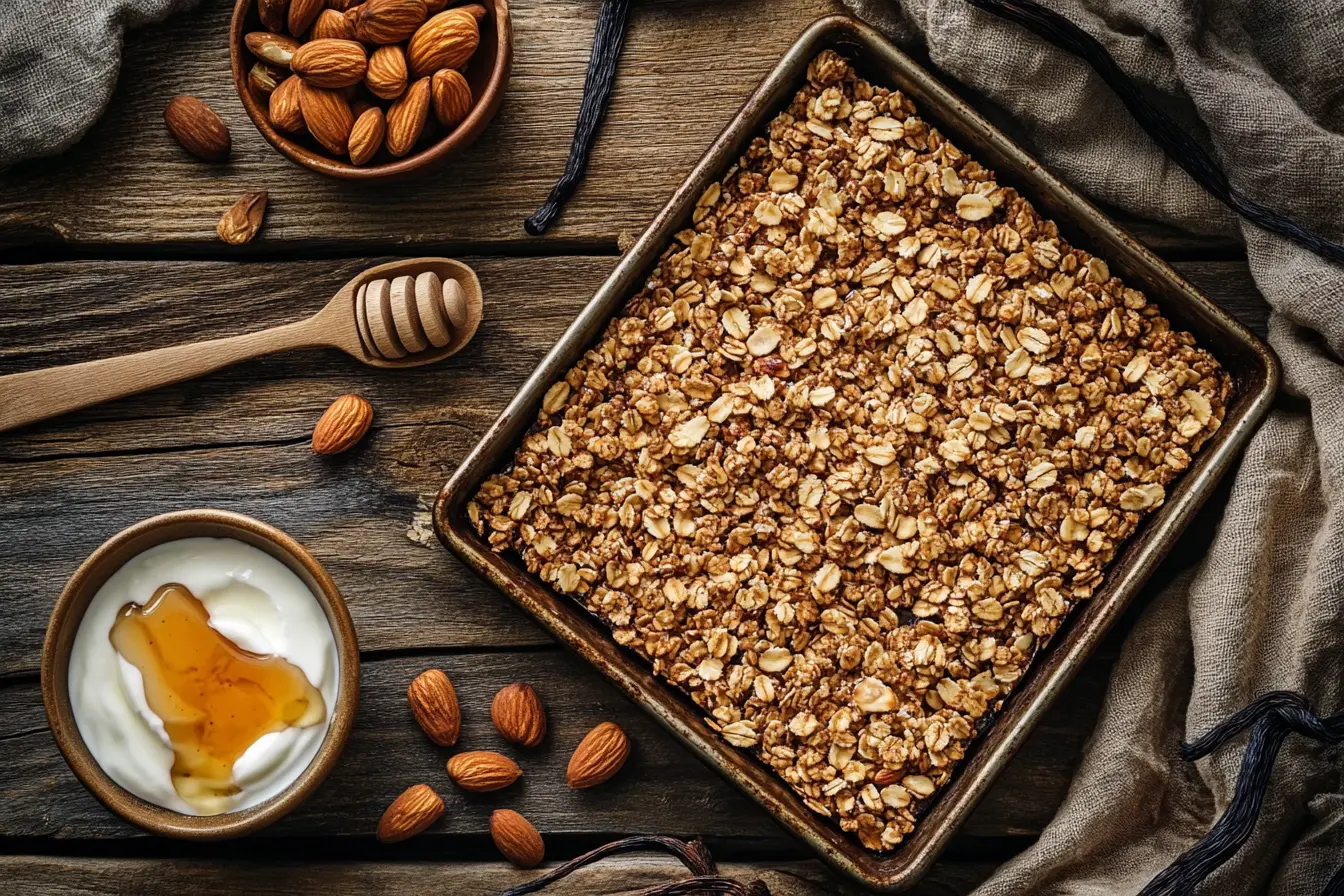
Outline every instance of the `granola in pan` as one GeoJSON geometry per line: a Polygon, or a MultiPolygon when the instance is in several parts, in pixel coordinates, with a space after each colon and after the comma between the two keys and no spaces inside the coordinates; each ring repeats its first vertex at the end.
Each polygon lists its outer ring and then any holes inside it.
{"type": "Polygon", "coordinates": [[[812,62],[808,83],[724,180],[705,191],[687,228],[597,345],[554,386],[511,468],[485,482],[467,512],[495,550],[516,550],[530,571],[587,606],[663,677],[689,694],[728,743],[757,754],[819,812],[875,850],[898,845],[963,757],[982,718],[1000,704],[1071,609],[1094,593],[1111,558],[1223,419],[1231,381],[1215,360],[1097,258],[1071,246],[1022,198],[919,118],[909,98],[868,83],[829,50],[812,62]]]}

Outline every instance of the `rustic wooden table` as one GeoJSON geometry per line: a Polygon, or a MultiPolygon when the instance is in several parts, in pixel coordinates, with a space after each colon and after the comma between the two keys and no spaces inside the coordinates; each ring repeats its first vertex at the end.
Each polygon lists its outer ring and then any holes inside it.
{"type": "MultiPolygon", "coordinates": [[[[849,892],[794,840],[514,607],[437,546],[416,546],[405,534],[420,499],[432,496],[615,263],[623,237],[639,232],[775,60],[808,22],[838,8],[831,0],[645,0],[636,4],[613,102],[586,181],[559,224],[543,240],[526,237],[521,226],[561,171],[579,103],[597,0],[514,0],[517,55],[505,106],[480,143],[444,172],[406,185],[364,188],[323,179],[291,165],[266,145],[247,120],[228,77],[227,0],[207,0],[197,9],[128,36],[119,86],[103,119],[63,157],[11,169],[0,180],[0,374],[271,326],[314,311],[353,273],[390,255],[451,254],[476,266],[487,296],[485,324],[468,351],[436,367],[398,372],[369,369],[334,351],[284,355],[0,436],[0,879],[11,894],[62,891],[161,894],[195,891],[494,893],[529,877],[499,861],[484,832],[492,807],[516,807],[545,832],[550,859],[564,858],[629,832],[703,836],[732,873],[763,876],[777,895],[849,892]],[[86,554],[118,529],[155,513],[196,506],[223,507],[260,517],[299,538],[325,564],[346,595],[363,648],[363,690],[356,729],[333,776],[308,803],[265,833],[237,843],[190,845],[148,838],[107,811],[73,778],[47,729],[36,670],[48,612],[64,581],[86,554]],[[466,748],[495,745],[486,707],[496,688],[516,679],[536,683],[552,712],[549,745],[527,758],[524,782],[499,794],[468,798],[447,783],[441,752],[415,727],[403,695],[410,678],[432,665],[444,668],[460,689],[466,748]],[[232,162],[206,166],[182,153],[162,128],[162,106],[178,92],[199,95],[218,109],[234,133],[232,162]],[[623,775],[590,793],[563,786],[568,750],[588,726],[613,717],[632,735],[634,754],[623,775]],[[319,460],[307,450],[312,425],[330,400],[345,391],[364,394],[378,411],[372,436],[349,455],[319,460]],[[378,846],[371,833],[384,806],[407,785],[429,781],[445,794],[450,810],[429,834],[395,847],[378,846]],[[214,224],[239,193],[268,188],[272,205],[262,237],[240,250],[217,241],[214,224]]],[[[1008,768],[919,892],[965,893],[1028,844],[1057,808],[1094,722],[1125,625],[1121,625],[1008,768]]],[[[1236,244],[1133,222],[1133,229],[1198,286],[1263,333],[1266,312],[1236,244]]],[[[606,862],[557,891],[570,894],[621,892],[680,876],[671,861],[632,859],[606,862]]],[[[1213,507],[1170,562],[1179,566],[1197,555],[1219,508],[1213,507]]]]}

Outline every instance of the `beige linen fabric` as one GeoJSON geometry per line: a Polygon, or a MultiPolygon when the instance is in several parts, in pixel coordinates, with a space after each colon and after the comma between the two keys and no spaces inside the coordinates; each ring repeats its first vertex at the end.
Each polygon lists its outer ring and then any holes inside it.
{"type": "MultiPolygon", "coordinates": [[[[1344,371],[1344,270],[1234,217],[1167,160],[1087,65],[1004,20],[955,0],[846,0],[856,11],[907,45],[923,44],[934,66],[1023,126],[1019,136],[1049,167],[1096,200],[1198,231],[1241,235],[1257,285],[1273,307],[1269,338],[1285,365],[1285,394],[1246,452],[1210,550],[1147,607],[1117,663],[1098,726],[1062,808],[1036,844],[1004,867],[980,889],[980,894],[1133,894],[1206,832],[1232,796],[1245,736],[1196,764],[1181,762],[1176,749],[1267,690],[1288,689],[1304,693],[1321,715],[1344,710],[1344,371]]],[[[1154,98],[1212,145],[1233,181],[1247,193],[1338,242],[1344,231],[1344,3],[1334,0],[1046,0],[1046,4],[1098,38],[1128,74],[1152,88],[1154,98]]],[[[1339,748],[1328,748],[1294,735],[1284,744],[1255,834],[1243,850],[1199,889],[1208,894],[1317,894],[1344,860],[1344,759],[1339,748]]]]}

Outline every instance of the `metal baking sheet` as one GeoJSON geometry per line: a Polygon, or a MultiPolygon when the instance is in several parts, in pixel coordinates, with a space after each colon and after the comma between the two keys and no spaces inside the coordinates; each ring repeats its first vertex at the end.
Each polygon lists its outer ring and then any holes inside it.
{"type": "Polygon", "coordinates": [[[832,16],[817,21],[802,34],[718,138],[442,490],[434,508],[435,531],[447,547],[536,618],[561,641],[579,653],[717,771],[751,797],[834,868],[866,886],[891,893],[910,887],[923,875],[1123,609],[1136,594],[1234,460],[1268,410],[1279,383],[1279,363],[1269,348],[1085,199],[1051,175],[1007,137],[877,32],[850,17],[832,16]],[[1059,225],[1066,239],[1106,260],[1113,271],[1144,291],[1178,327],[1190,330],[1232,375],[1233,389],[1224,423],[1169,493],[1167,503],[1143,523],[1118,554],[1098,592],[1072,616],[1036,658],[1020,684],[909,837],[894,850],[874,854],[828,819],[812,812],[782,779],[750,753],[731,747],[703,721],[702,713],[687,696],[654,676],[645,660],[613,643],[606,626],[573,599],[554,591],[527,572],[515,556],[496,554],[466,520],[465,506],[485,478],[506,466],[534,421],[546,389],[569,369],[639,288],[676,232],[686,226],[698,196],[736,163],[750,141],[803,85],[810,60],[827,47],[846,55],[871,82],[906,92],[922,115],[1059,225]]]}

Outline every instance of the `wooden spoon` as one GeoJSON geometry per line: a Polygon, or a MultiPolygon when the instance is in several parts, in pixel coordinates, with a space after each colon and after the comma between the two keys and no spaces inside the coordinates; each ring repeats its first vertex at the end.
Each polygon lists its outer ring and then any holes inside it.
{"type": "MultiPolygon", "coordinates": [[[[367,269],[346,283],[321,310],[309,318],[254,333],[175,346],[128,355],[0,377],[0,432],[116,398],[201,376],[244,360],[294,348],[336,347],[370,366],[389,368],[415,367],[439,361],[459,351],[474,336],[483,315],[483,298],[479,281],[470,267],[453,259],[427,257],[394,261],[367,269]],[[364,302],[356,303],[362,287],[377,281],[390,281],[403,276],[414,278],[430,271],[445,284],[456,283],[465,299],[468,315],[461,326],[453,326],[448,344],[389,358],[361,336],[364,302]]],[[[410,301],[414,309],[415,298],[411,289],[410,301]]]]}

